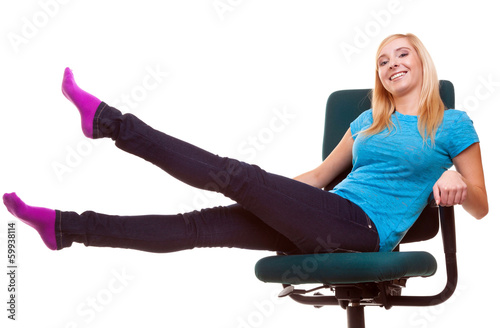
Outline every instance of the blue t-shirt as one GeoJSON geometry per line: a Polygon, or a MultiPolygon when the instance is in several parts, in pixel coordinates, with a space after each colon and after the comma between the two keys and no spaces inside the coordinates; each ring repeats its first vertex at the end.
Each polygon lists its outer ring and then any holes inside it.
{"type": "Polygon", "coordinates": [[[376,225],[380,238],[380,251],[385,252],[392,251],[401,240],[426,206],[434,185],[443,173],[453,165],[452,159],[464,150],[479,140],[471,120],[465,112],[451,109],[445,111],[442,123],[436,133],[434,145],[432,147],[430,137],[425,144],[418,130],[418,116],[406,115],[396,112],[392,116],[393,128],[390,134],[387,128],[378,134],[369,136],[359,133],[371,126],[373,120],[372,109],[363,112],[350,126],[353,139],[353,168],[350,174],[331,191],[360,206],[376,225]]]}

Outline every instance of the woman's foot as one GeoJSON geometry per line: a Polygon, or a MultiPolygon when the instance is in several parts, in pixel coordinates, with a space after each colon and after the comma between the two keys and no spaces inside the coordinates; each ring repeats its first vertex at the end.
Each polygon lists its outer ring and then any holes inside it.
{"type": "Polygon", "coordinates": [[[55,221],[56,215],[55,210],[48,209],[46,208],[34,207],[27,205],[14,193],[4,194],[3,201],[9,212],[25,223],[37,230],[47,247],[52,250],[57,250],[57,244],[55,234],[55,221]]]}
{"type": "Polygon", "coordinates": [[[81,123],[83,132],[86,137],[93,138],[93,122],[96,111],[101,102],[99,99],[83,90],[76,84],[72,71],[68,68],[66,68],[64,74],[62,85],[62,91],[65,97],[75,105],[79,111],[81,116],[81,123]]]}

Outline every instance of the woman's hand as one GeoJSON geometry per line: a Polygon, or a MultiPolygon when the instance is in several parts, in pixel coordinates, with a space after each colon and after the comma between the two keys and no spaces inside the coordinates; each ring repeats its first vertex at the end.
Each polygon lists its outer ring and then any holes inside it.
{"type": "Polygon", "coordinates": [[[433,188],[434,199],[435,199],[437,205],[446,206],[453,206],[459,204],[463,204],[467,197],[467,185],[463,177],[460,173],[456,171],[449,170],[445,171],[435,184],[433,188]]]}

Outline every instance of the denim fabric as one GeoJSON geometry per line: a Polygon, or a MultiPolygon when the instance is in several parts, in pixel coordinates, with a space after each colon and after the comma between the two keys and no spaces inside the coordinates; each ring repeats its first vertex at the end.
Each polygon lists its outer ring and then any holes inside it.
{"type": "Polygon", "coordinates": [[[56,230],[58,249],[70,246],[74,241],[90,246],[97,246],[129,248],[152,252],[169,252],[198,247],[233,247],[277,251],[288,253],[319,253],[341,251],[378,251],[379,241],[376,227],[359,206],[337,195],[285,177],[266,172],[257,166],[226,157],[221,157],[151,128],[132,114],[124,114],[101,102],[94,119],[94,138],[108,137],[114,140],[117,147],[152,163],[174,177],[194,187],[221,193],[235,201],[234,205],[175,215],[113,216],[88,211],[80,214],[57,211],[56,230]]]}

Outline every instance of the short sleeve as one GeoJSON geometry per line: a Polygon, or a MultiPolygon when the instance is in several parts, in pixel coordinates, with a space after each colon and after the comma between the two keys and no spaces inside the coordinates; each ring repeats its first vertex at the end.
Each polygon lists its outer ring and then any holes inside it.
{"type": "Polygon", "coordinates": [[[362,131],[366,129],[372,124],[373,120],[372,109],[369,109],[360,114],[350,125],[351,130],[351,134],[353,137],[353,139],[356,139],[357,135],[362,131]]]}
{"type": "Polygon", "coordinates": [[[459,111],[460,115],[458,117],[453,123],[448,126],[448,133],[447,137],[448,143],[448,153],[452,159],[458,155],[467,148],[473,144],[479,142],[479,138],[475,129],[473,125],[473,121],[469,117],[466,112],[459,111]]]}

